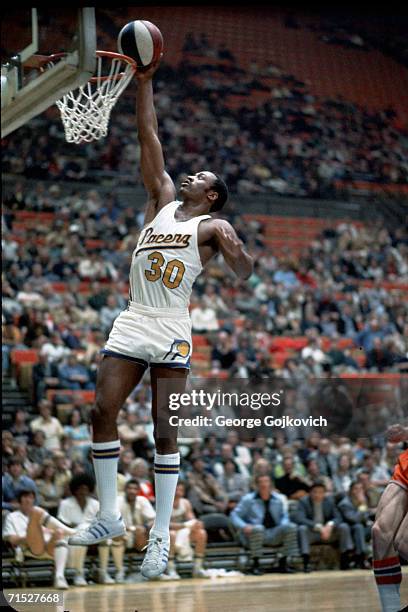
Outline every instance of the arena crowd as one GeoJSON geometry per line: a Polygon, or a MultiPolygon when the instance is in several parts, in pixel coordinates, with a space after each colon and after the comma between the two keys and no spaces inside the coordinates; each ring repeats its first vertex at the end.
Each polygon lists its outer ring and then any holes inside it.
{"type": "MultiPolygon", "coordinates": [[[[19,550],[33,505],[43,508],[35,517],[51,531],[60,529],[44,512],[71,529],[90,521],[98,511],[90,449],[89,406],[82,393],[94,390],[100,352],[116,316],[126,307],[129,261],[142,225],[143,212],[122,207],[114,193],[104,198],[96,185],[102,176],[131,184],[140,181],[137,141],[130,99],[124,98],[118,106],[118,116],[107,140],[75,151],[63,147],[61,129],[52,112],[4,139],[4,170],[15,178],[5,195],[2,220],[3,274],[2,355],[3,375],[17,385],[11,356],[14,349],[39,351],[29,384],[35,415],[23,408],[15,413],[13,423],[2,434],[3,474],[3,537],[19,550]],[[40,215],[35,225],[21,224],[18,212],[52,213],[48,226],[40,215]],[[95,190],[83,189],[84,181],[95,181],[95,190]]],[[[207,375],[266,380],[281,378],[293,389],[291,410],[302,410],[300,392],[314,378],[351,373],[404,372],[408,363],[408,309],[398,283],[408,281],[408,231],[375,221],[362,227],[349,222],[324,230],[299,257],[287,250],[277,254],[266,247],[263,223],[247,223],[232,211],[231,220],[257,263],[248,284],[237,281],[217,258],[198,279],[191,300],[192,331],[211,345],[207,375]],[[274,338],[307,336],[307,344],[278,367],[271,358],[274,338]],[[394,282],[397,288],[386,290],[384,282],[394,282]]],[[[391,474],[400,446],[384,443],[377,425],[401,416],[387,405],[366,421],[368,437],[296,429],[244,441],[232,430],[222,437],[212,433],[183,445],[182,472],[175,502],[172,526],[172,554],[166,578],[178,579],[177,562],[191,560],[193,575],[204,578],[206,543],[235,540],[249,549],[248,572],[262,573],[262,545],[281,546],[280,571],[292,571],[293,560],[301,559],[304,572],[313,568],[311,542],[337,545],[342,569],[370,566],[370,529],[378,500],[391,474]]],[[[316,100],[306,86],[278,68],[253,66],[244,73],[225,48],[212,51],[197,83],[192,65],[185,61],[181,72],[163,64],[156,83],[159,120],[170,173],[176,180],[207,165],[222,173],[234,194],[275,193],[299,196],[335,197],[335,180],[348,177],[386,184],[402,184],[408,180],[404,136],[392,125],[392,111],[373,115],[342,100],[316,100]],[[219,95],[220,86],[227,94],[248,95],[265,87],[263,77],[275,79],[268,102],[254,109],[229,107],[219,95]]],[[[122,511],[128,530],[125,540],[99,547],[99,581],[106,584],[125,581],[125,551],[142,549],[154,514],[153,444],[149,386],[145,380],[130,396],[119,415],[119,431],[122,448],[118,480],[122,511]],[[110,551],[116,568],[114,578],[107,569],[110,551]]],[[[87,550],[68,551],[61,533],[55,537],[56,585],[65,589],[64,566],[75,567],[75,586],[84,586],[88,578],[83,570],[87,550]]],[[[207,43],[188,36],[184,53],[202,53],[207,43]]]]}

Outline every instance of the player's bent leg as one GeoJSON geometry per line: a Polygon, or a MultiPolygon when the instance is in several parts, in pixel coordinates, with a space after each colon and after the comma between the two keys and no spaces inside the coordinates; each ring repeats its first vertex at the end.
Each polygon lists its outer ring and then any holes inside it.
{"type": "Polygon", "coordinates": [[[184,393],[188,370],[184,368],[172,368],[164,366],[151,366],[152,399],[152,414],[154,425],[154,436],[156,448],[154,461],[156,506],[156,516],[149,537],[146,554],[140,571],[145,578],[157,578],[165,571],[168,561],[170,546],[169,526],[179,472],[180,460],[177,444],[177,428],[169,425],[169,420],[171,413],[169,406],[169,396],[173,393],[184,393]]]}
{"type": "Polygon", "coordinates": [[[406,491],[401,487],[394,483],[390,483],[386,488],[381,498],[377,509],[375,522],[372,528],[373,548],[374,559],[380,560],[385,558],[391,554],[395,554],[394,539],[407,512],[408,508],[408,496],[406,491]]]}
{"type": "Polygon", "coordinates": [[[394,483],[389,483],[380,500],[376,515],[376,519],[372,529],[374,559],[373,564],[374,573],[383,612],[389,612],[400,611],[400,584],[402,579],[400,562],[394,546],[394,539],[397,534],[407,512],[408,498],[405,489],[394,483]]]}
{"type": "Polygon", "coordinates": [[[69,544],[74,545],[88,546],[109,539],[125,535],[125,525],[119,514],[117,506],[117,471],[120,449],[116,420],[119,411],[129,395],[142,378],[145,371],[145,366],[129,359],[123,359],[105,355],[99,367],[96,388],[96,398],[92,413],[93,440],[92,447],[93,459],[100,509],[97,517],[88,527],[69,539],[69,544]]]}

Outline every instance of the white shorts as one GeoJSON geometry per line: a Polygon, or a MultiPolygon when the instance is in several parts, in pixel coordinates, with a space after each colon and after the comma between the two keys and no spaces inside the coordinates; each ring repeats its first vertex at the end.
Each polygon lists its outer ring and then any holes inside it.
{"type": "Polygon", "coordinates": [[[145,366],[163,365],[167,367],[190,368],[190,360],[192,348],[191,321],[188,310],[153,308],[130,301],[127,309],[119,314],[114,323],[102,353],[130,360],[145,366]]]}

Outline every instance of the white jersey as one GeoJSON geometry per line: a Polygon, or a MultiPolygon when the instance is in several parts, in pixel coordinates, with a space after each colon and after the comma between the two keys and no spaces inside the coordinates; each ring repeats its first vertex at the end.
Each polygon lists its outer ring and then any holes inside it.
{"type": "Polygon", "coordinates": [[[130,300],[135,303],[154,308],[162,308],[182,310],[187,310],[189,304],[193,283],[202,270],[197,237],[199,223],[203,220],[211,218],[211,215],[201,215],[186,221],[176,221],[175,212],[182,202],[173,201],[162,208],[153,220],[143,228],[136,247],[133,253],[129,278],[130,292],[130,300]]]}

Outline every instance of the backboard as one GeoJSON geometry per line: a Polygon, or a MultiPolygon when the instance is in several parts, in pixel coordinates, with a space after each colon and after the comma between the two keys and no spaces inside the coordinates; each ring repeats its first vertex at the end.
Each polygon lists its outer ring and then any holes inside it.
{"type": "MultiPolygon", "coordinates": [[[[29,31],[31,40],[24,40],[24,36],[20,37],[22,44],[18,51],[3,59],[1,74],[2,95],[1,136],[6,136],[34,117],[40,114],[68,92],[84,84],[93,76],[96,66],[96,36],[95,9],[91,7],[75,8],[76,15],[67,17],[67,23],[73,23],[68,48],[63,44],[58,48],[59,40],[64,41],[67,32],[63,22],[58,22],[51,13],[43,15],[40,22],[37,9],[31,9],[29,16],[31,23],[21,29],[22,33],[29,31]],[[67,51],[66,59],[43,71],[32,72],[27,79],[27,68],[37,68],[36,56],[37,52],[49,54],[62,51],[67,51]],[[48,41],[43,34],[44,28],[40,27],[45,22],[49,31],[53,31],[54,37],[54,48],[42,47],[48,41]]],[[[17,26],[26,16],[20,12],[14,11],[15,19],[17,26]]],[[[8,45],[12,48],[19,45],[19,41],[14,40],[8,45]]]]}

